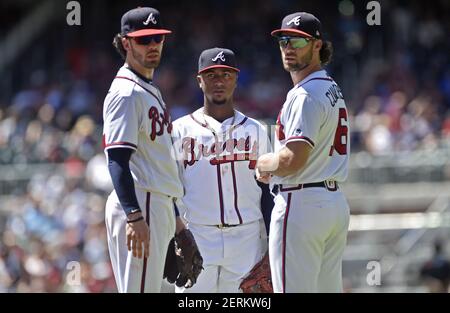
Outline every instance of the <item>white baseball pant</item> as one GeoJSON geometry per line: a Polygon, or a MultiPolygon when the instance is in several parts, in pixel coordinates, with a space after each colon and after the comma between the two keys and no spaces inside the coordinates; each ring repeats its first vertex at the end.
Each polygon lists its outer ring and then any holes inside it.
{"type": "Polygon", "coordinates": [[[199,276],[195,285],[190,288],[178,287],[174,288],[177,293],[238,293],[242,292],[239,287],[242,280],[262,257],[267,249],[267,237],[265,233],[265,227],[263,222],[258,220],[250,223],[228,228],[219,228],[215,226],[209,226],[189,223],[188,226],[194,236],[200,252],[203,258],[203,265],[204,269],[199,276]]]}
{"type": "Polygon", "coordinates": [[[280,192],[275,198],[275,205],[272,213],[269,238],[269,254],[274,292],[283,293],[318,292],[342,292],[342,257],[345,246],[349,221],[349,207],[343,194],[339,191],[329,191],[325,188],[314,187],[297,190],[280,192]]]}
{"type": "Polygon", "coordinates": [[[107,199],[105,213],[109,253],[118,290],[121,293],[160,293],[162,284],[164,268],[168,244],[175,233],[175,217],[172,197],[160,193],[150,192],[136,188],[136,195],[144,218],[150,226],[150,249],[148,258],[140,258],[133,257],[132,252],[128,251],[126,235],[126,216],[114,190],[107,199]]]}

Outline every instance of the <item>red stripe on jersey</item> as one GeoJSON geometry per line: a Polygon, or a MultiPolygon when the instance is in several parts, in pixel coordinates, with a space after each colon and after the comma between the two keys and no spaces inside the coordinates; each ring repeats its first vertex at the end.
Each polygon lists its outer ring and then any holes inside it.
{"type": "Polygon", "coordinates": [[[241,122],[234,126],[233,131],[234,129],[235,128],[244,124],[248,119],[248,117],[245,117],[241,122]]]}
{"type": "Polygon", "coordinates": [[[329,156],[333,156],[332,155],[334,151],[334,146],[332,146],[330,147],[329,156]]]}
{"type": "Polygon", "coordinates": [[[225,224],[224,217],[224,208],[223,197],[222,186],[221,177],[220,164],[217,164],[217,174],[218,186],[220,205],[220,209],[221,223],[224,224],[225,224]]]}
{"type": "Polygon", "coordinates": [[[194,121],[203,127],[207,128],[207,125],[203,123],[202,123],[195,118],[191,112],[190,116],[194,121]]]}
{"type": "MultiPolygon", "coordinates": [[[[143,261],[143,267],[141,279],[141,287],[140,292],[144,294],[145,288],[146,271],[147,267],[147,257],[144,256],[143,261]]],[[[147,192],[146,197],[146,221],[150,228],[149,222],[150,218],[150,192],[147,192]]]]}
{"type": "Polygon", "coordinates": [[[316,78],[312,78],[296,86],[298,87],[295,88],[298,88],[304,85],[309,82],[314,80],[318,80],[333,81],[333,79],[329,77],[318,77],[316,78]]]}
{"type": "Polygon", "coordinates": [[[127,142],[114,142],[112,143],[106,144],[105,143],[104,148],[112,147],[110,146],[128,146],[132,147],[136,149],[137,147],[137,145],[127,142]]]}
{"type": "Polygon", "coordinates": [[[309,138],[305,136],[292,136],[294,137],[290,137],[287,139],[287,143],[288,142],[292,140],[299,139],[307,141],[313,148],[315,145],[313,141],[309,138]]]}
{"type": "Polygon", "coordinates": [[[142,85],[138,82],[128,77],[124,76],[116,76],[115,78],[121,79],[125,79],[135,83],[136,84],[149,93],[156,99],[161,107],[161,108],[165,109],[166,107],[160,100],[157,95],[156,95],[150,90],[144,86],[142,85]]]}
{"type": "Polygon", "coordinates": [[[282,253],[282,293],[286,293],[285,289],[286,285],[286,251],[287,231],[287,225],[290,207],[292,193],[288,193],[288,196],[286,210],[283,225],[283,232],[282,253]]]}
{"type": "Polygon", "coordinates": [[[276,123],[276,130],[275,128],[276,135],[279,141],[280,140],[284,140],[285,138],[284,130],[284,126],[281,123],[281,111],[282,113],[281,109],[280,111],[277,118],[276,123]]]}
{"type": "Polygon", "coordinates": [[[238,206],[238,198],[237,187],[235,169],[235,164],[233,161],[231,164],[233,182],[234,194],[234,202],[235,210],[238,216],[239,220],[239,224],[241,224],[243,223],[242,218],[239,211],[238,206]]]}

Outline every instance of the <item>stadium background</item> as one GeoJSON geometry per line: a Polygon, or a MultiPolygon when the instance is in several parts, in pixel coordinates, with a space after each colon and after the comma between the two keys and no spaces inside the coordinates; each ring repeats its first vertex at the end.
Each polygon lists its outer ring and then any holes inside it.
{"type": "Polygon", "coordinates": [[[351,115],[352,149],[350,176],[343,188],[349,200],[352,212],[348,244],[344,256],[344,283],[347,292],[426,292],[437,287],[435,278],[448,277],[450,221],[450,27],[450,1],[381,1],[381,26],[369,26],[366,22],[368,1],[243,1],[221,0],[199,1],[81,1],[81,26],[69,26],[66,22],[66,1],[1,0],[0,6],[0,292],[116,292],[109,261],[104,224],[104,203],[111,186],[101,145],[102,102],[121,61],[111,45],[112,37],[119,31],[121,14],[134,7],[148,5],[160,9],[165,26],[174,32],[167,38],[160,67],[156,72],[155,80],[160,87],[174,119],[202,105],[202,95],[195,82],[198,55],[205,48],[220,46],[234,49],[241,69],[236,97],[238,109],[271,125],[291,85],[289,75],[282,69],[277,44],[270,36],[270,31],[278,27],[283,16],[294,11],[308,11],[321,18],[327,37],[334,43],[334,58],[328,70],[342,88],[351,115]],[[76,285],[66,283],[74,264],[80,264],[81,283],[76,285]],[[379,286],[376,275],[379,263],[381,277],[379,286]],[[439,242],[443,250],[436,254],[435,247],[439,242]]]}

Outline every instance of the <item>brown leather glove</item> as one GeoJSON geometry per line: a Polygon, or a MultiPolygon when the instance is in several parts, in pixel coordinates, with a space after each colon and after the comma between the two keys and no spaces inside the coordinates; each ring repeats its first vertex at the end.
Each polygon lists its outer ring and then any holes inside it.
{"type": "Polygon", "coordinates": [[[271,275],[268,252],[266,253],[262,260],[255,265],[251,270],[248,275],[244,278],[240,285],[240,287],[244,293],[273,293],[273,289],[271,279],[271,275]]]}
{"type": "Polygon", "coordinates": [[[180,272],[179,271],[177,263],[177,257],[175,251],[175,238],[172,238],[168,246],[166,257],[164,272],[163,278],[167,278],[167,281],[172,284],[175,283],[178,277],[180,272]]]}
{"type": "Polygon", "coordinates": [[[167,253],[164,274],[164,278],[167,278],[168,282],[171,283],[175,282],[178,287],[190,288],[195,284],[200,273],[203,268],[203,259],[199,251],[193,235],[188,229],[183,229],[179,234],[175,235],[174,239],[170,242],[167,253]]]}

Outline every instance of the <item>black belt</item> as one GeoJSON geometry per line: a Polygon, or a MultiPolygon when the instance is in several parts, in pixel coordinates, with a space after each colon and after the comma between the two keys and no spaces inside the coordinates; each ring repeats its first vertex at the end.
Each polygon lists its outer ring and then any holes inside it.
{"type": "Polygon", "coordinates": [[[339,188],[337,182],[335,182],[327,184],[327,182],[323,181],[322,182],[293,185],[289,187],[284,186],[284,188],[282,184],[275,185],[272,190],[273,194],[277,194],[280,192],[292,191],[299,190],[306,188],[318,187],[325,188],[330,191],[335,191],[339,188]]]}
{"type": "Polygon", "coordinates": [[[220,229],[234,227],[241,225],[242,224],[229,224],[223,223],[225,224],[221,224],[213,225],[220,229]]]}

